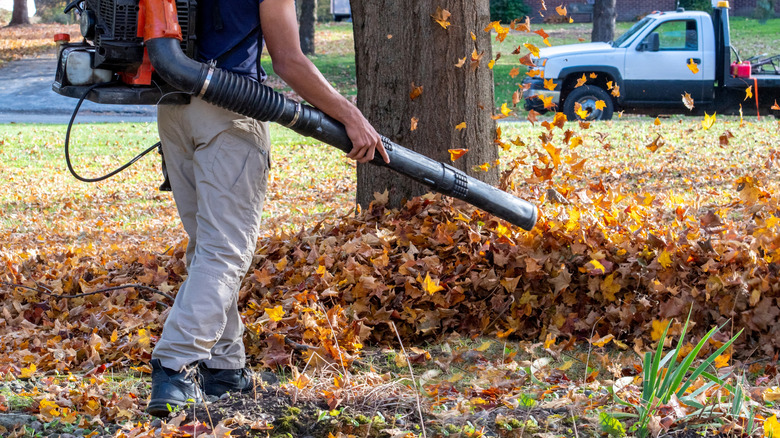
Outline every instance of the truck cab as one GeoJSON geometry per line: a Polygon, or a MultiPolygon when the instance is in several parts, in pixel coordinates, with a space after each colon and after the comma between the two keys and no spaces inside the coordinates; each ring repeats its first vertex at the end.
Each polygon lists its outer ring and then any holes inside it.
{"type": "Polygon", "coordinates": [[[722,113],[736,110],[748,86],[755,85],[765,91],[762,105],[771,106],[771,96],[776,96],[780,85],[780,75],[764,75],[760,77],[761,83],[732,75],[730,69],[731,52],[729,35],[727,2],[719,1],[712,15],[704,12],[679,10],[670,12],[656,12],[646,16],[613,42],[566,45],[541,49],[536,63],[537,76],[524,78],[526,108],[542,112],[553,109],[564,112],[570,120],[581,119],[584,110],[588,119],[610,119],[615,110],[652,114],[690,112],[683,100],[683,96],[689,95],[698,110],[716,109],[722,113]],[[551,90],[549,79],[553,79],[556,88],[551,90]]]}

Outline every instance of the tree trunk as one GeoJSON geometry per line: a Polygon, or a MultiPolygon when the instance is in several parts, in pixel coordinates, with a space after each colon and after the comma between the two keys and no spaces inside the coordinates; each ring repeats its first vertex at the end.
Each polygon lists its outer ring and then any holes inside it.
{"type": "Polygon", "coordinates": [[[616,10],[616,0],[595,0],[593,14],[592,42],[609,42],[614,40],[617,13],[616,10]]]}
{"type": "MultiPolygon", "coordinates": [[[[489,0],[420,0],[411,2],[394,0],[352,0],[358,94],[357,105],[379,132],[399,144],[434,159],[451,165],[489,184],[498,184],[498,169],[493,166],[488,172],[473,169],[485,163],[493,164],[499,157],[494,141],[496,123],[491,117],[494,110],[493,76],[488,64],[491,58],[491,35],[483,31],[489,22],[489,0]],[[447,30],[433,19],[438,6],[451,13],[447,30]],[[453,163],[447,149],[469,149],[468,153],[453,163]],[[423,92],[413,99],[410,94],[416,87],[423,92]],[[473,50],[482,58],[471,64],[473,50]],[[455,64],[465,57],[466,61],[459,69],[455,64]],[[417,121],[417,129],[412,130],[413,119],[417,121]],[[465,129],[455,129],[464,122],[465,129]]],[[[367,164],[359,164],[357,171],[357,202],[365,208],[374,198],[374,193],[389,192],[389,206],[398,207],[405,200],[430,192],[428,188],[390,170],[367,164]]]]}
{"type": "Polygon", "coordinates": [[[315,52],[315,25],[317,18],[317,0],[300,0],[300,9],[299,32],[301,47],[304,54],[309,55],[313,55],[315,52]]]}
{"type": "Polygon", "coordinates": [[[14,0],[13,5],[12,17],[10,23],[9,21],[9,26],[18,25],[30,24],[28,13],[27,0],[14,0]]]}

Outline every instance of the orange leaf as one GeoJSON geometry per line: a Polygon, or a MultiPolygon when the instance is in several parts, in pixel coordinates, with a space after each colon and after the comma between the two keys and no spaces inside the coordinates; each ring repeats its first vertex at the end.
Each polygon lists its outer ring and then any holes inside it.
{"type": "Polygon", "coordinates": [[[661,124],[661,122],[659,118],[657,116],[656,119],[654,121],[654,125],[656,126],[660,126],[661,124]]]}
{"type": "Polygon", "coordinates": [[[484,55],[484,51],[480,53],[479,53],[474,49],[471,56],[471,61],[470,66],[472,71],[475,71],[478,67],[481,60],[484,55]]]}
{"type": "Polygon", "coordinates": [[[753,98],[753,92],[752,90],[753,86],[751,85],[747,87],[745,91],[746,95],[744,100],[746,100],[750,98],[753,98]]]}
{"type": "Polygon", "coordinates": [[[412,90],[409,95],[411,100],[414,100],[420,96],[423,92],[423,86],[415,86],[414,82],[412,82],[411,87],[412,85],[412,90]]]}
{"type": "Polygon", "coordinates": [[[687,66],[691,71],[693,74],[697,74],[699,72],[699,68],[698,64],[695,63],[692,58],[690,58],[688,63],[687,66]]]}
{"type": "Polygon", "coordinates": [[[456,125],[455,129],[459,131],[460,131],[466,128],[466,122],[461,122],[460,124],[456,125]]]}
{"type": "Polygon", "coordinates": [[[413,117],[412,116],[411,121],[410,131],[414,131],[416,130],[418,125],[419,119],[415,117],[413,117]]]}
{"type": "Polygon", "coordinates": [[[542,73],[540,70],[532,69],[527,72],[526,75],[530,77],[537,77],[537,76],[541,77],[542,73]]]}
{"type": "Polygon", "coordinates": [[[512,68],[509,73],[510,77],[513,78],[514,78],[519,75],[520,71],[518,68],[512,68]]]}
{"type": "Polygon", "coordinates": [[[554,83],[552,78],[548,79],[545,79],[544,82],[544,88],[545,88],[551,91],[554,91],[556,87],[556,84],[554,83]]]}
{"type": "Polygon", "coordinates": [[[588,76],[592,79],[596,79],[597,77],[597,73],[593,72],[588,76]]]}
{"type": "Polygon", "coordinates": [[[776,99],[774,103],[774,105],[770,108],[773,110],[780,110],[780,104],[779,106],[776,99]]]}
{"type": "Polygon", "coordinates": [[[600,111],[605,109],[606,107],[606,102],[602,100],[599,100],[595,102],[595,108],[600,111]]]}
{"type": "Polygon", "coordinates": [[[686,92],[683,96],[682,99],[685,106],[691,111],[694,107],[694,102],[690,94],[686,92]]]}
{"type": "Polygon", "coordinates": [[[556,105],[552,102],[553,96],[538,96],[543,103],[545,109],[550,109],[554,107],[556,105]]]}
{"type": "Polygon", "coordinates": [[[613,89],[612,90],[611,94],[616,97],[619,97],[620,95],[620,90],[619,86],[615,85],[613,89]]]}
{"type": "Polygon", "coordinates": [[[538,112],[534,110],[530,110],[528,114],[527,120],[532,123],[533,126],[537,120],[537,118],[539,114],[538,112]]]}
{"type": "Polygon", "coordinates": [[[431,16],[434,20],[436,22],[440,25],[445,29],[452,24],[448,20],[451,14],[448,10],[437,7],[436,12],[431,16]]]}
{"type": "Polygon", "coordinates": [[[532,55],[533,54],[529,53],[521,58],[520,57],[519,63],[526,66],[531,67],[536,67],[536,66],[535,62],[531,59],[532,55]]]}
{"type": "Polygon", "coordinates": [[[556,12],[561,16],[566,16],[567,14],[567,10],[566,6],[561,5],[556,7],[556,12]]]}
{"type": "Polygon", "coordinates": [[[587,82],[587,78],[585,74],[583,74],[581,78],[578,79],[576,84],[575,87],[576,88],[577,88],[583,85],[587,82]]]}
{"type": "Polygon", "coordinates": [[[533,32],[540,36],[544,39],[546,39],[550,36],[541,28],[533,32]]]}
{"type": "Polygon", "coordinates": [[[460,158],[464,155],[470,150],[468,149],[447,149],[450,154],[451,161],[455,161],[460,158]]]}
{"type": "Polygon", "coordinates": [[[455,65],[457,68],[461,68],[465,64],[466,58],[467,57],[463,57],[462,59],[461,57],[455,65]]]}

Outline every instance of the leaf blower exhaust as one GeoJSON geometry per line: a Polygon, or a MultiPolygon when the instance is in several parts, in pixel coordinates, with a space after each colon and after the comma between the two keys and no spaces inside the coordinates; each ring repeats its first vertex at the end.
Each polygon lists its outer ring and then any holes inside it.
{"type": "MultiPolygon", "coordinates": [[[[85,51],[92,56],[92,68],[108,68],[118,72],[125,83],[91,90],[88,99],[101,103],[157,103],[170,92],[169,86],[210,103],[257,120],[275,122],[306,136],[312,137],[346,152],[353,148],[343,125],[316,108],[293,101],[258,82],[192,59],[190,36],[188,30],[194,22],[194,8],[191,0],[86,0],[82,16],[82,33],[88,39],[89,26],[103,27],[98,34],[103,35],[114,34],[114,29],[104,29],[110,23],[116,23],[120,3],[132,5],[131,12],[137,11],[137,33],[129,37],[127,42],[112,41],[112,45],[101,46],[102,41],[96,40],[95,46],[82,43],[74,45],[66,44],[60,56],[57,79],[53,86],[54,92],[75,97],[85,91],[85,84],[72,84],[67,82],[68,58],[75,51],[85,51]],[[119,46],[124,52],[116,51],[118,60],[127,53],[134,57],[135,65],[125,71],[118,71],[116,59],[112,64],[101,65],[95,60],[119,46]],[[139,88],[137,78],[143,74],[150,78],[145,80],[151,85],[151,75],[150,71],[164,81],[164,86],[139,88]],[[183,20],[186,27],[184,38],[180,24],[183,20]],[[127,77],[136,87],[127,86],[127,77]],[[114,14],[110,17],[101,17],[100,14],[114,14]],[[137,51],[139,45],[146,48],[141,52],[137,51]]],[[[382,141],[390,159],[389,165],[377,155],[371,163],[389,168],[415,180],[445,195],[460,199],[526,230],[532,229],[536,222],[537,212],[534,205],[469,176],[456,168],[429,158],[401,146],[382,136],[382,141]]],[[[133,19],[132,14],[126,14],[125,21],[133,19]]],[[[120,65],[128,68],[130,59],[120,65]]]]}

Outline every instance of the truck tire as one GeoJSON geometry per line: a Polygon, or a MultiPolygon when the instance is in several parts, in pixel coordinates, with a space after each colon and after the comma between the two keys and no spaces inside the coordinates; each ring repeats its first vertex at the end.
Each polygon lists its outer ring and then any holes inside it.
{"type": "Polygon", "coordinates": [[[575,113],[575,103],[579,102],[583,110],[588,111],[588,116],[583,120],[608,120],[612,119],[614,108],[613,102],[609,94],[599,86],[585,85],[577,88],[570,92],[564,101],[563,110],[568,119],[573,121],[582,120],[580,116],[575,113]],[[605,107],[600,110],[596,108],[596,101],[604,101],[605,107]]]}

